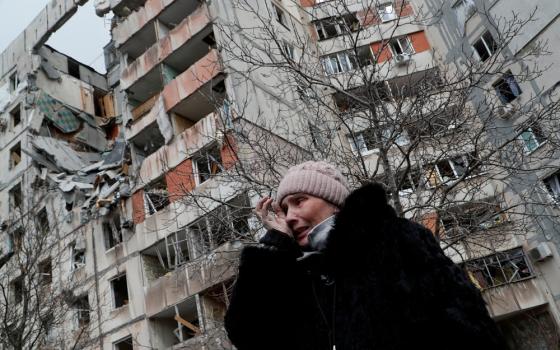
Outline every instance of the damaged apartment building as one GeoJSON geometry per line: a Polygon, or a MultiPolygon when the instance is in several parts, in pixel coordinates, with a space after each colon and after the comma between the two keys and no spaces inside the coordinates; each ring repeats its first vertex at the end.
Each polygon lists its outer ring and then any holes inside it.
{"type": "Polygon", "coordinates": [[[0,178],[0,208],[2,249],[0,253],[1,276],[10,292],[0,306],[2,312],[20,314],[28,302],[37,304],[37,322],[8,322],[0,331],[14,337],[14,330],[28,328],[44,334],[39,343],[46,348],[140,349],[231,349],[222,327],[240,245],[239,237],[247,236],[252,228],[249,194],[217,176],[230,172],[239,160],[237,143],[231,132],[227,76],[216,48],[213,18],[224,6],[198,1],[96,1],[96,12],[101,15],[113,11],[112,40],[104,49],[107,74],[102,74],[45,44],[52,33],[58,29],[87,1],[52,0],[16,40],[2,54],[0,101],[0,157],[3,169],[0,178]],[[39,264],[29,271],[18,265],[21,257],[29,256],[31,247],[39,264]],[[45,308],[47,301],[37,302],[36,283],[42,293],[48,292],[51,307],[45,308]]]}
{"type": "MultiPolygon", "coordinates": [[[[412,22],[399,31],[398,38],[388,43],[374,34],[364,40],[356,59],[343,50],[346,28],[389,28],[397,21],[410,21],[429,0],[385,2],[368,10],[361,2],[353,2],[346,17],[329,8],[334,1],[303,1],[267,0],[252,13],[235,6],[236,1],[164,0],[95,0],[95,11],[100,17],[111,13],[111,41],[103,48],[107,73],[102,74],[45,44],[52,33],[61,28],[86,0],[52,0],[0,56],[0,284],[8,287],[9,293],[0,303],[0,309],[18,315],[33,283],[29,271],[18,268],[18,257],[28,253],[35,237],[47,236],[46,244],[37,251],[33,270],[42,290],[47,290],[57,308],[38,307],[45,337],[44,348],[83,348],[104,350],[153,349],[232,349],[222,327],[242,240],[250,240],[259,229],[250,209],[261,195],[269,195],[246,184],[273,183],[275,173],[266,167],[283,168],[310,157],[310,150],[322,141],[313,135],[314,125],[303,119],[307,105],[301,97],[309,92],[298,86],[277,83],[286,77],[248,69],[231,42],[242,43],[253,33],[242,33],[241,28],[252,28],[259,14],[282,38],[282,55],[294,60],[303,55],[294,43],[303,38],[320,56],[314,64],[324,79],[338,79],[353,71],[385,62],[394,62],[391,81],[386,83],[389,97],[411,81],[417,84],[433,71],[434,50],[453,54],[454,47],[443,33],[412,22]],[[289,150],[293,160],[261,163],[258,147],[289,150]],[[298,137],[301,125],[311,133],[311,140],[298,137]],[[235,23],[235,32],[224,31],[224,23],[235,23]],[[414,65],[415,71],[410,75],[407,67],[414,65]]],[[[478,254],[467,261],[472,281],[482,290],[492,316],[510,330],[524,323],[517,321],[525,314],[544,322],[546,330],[559,324],[560,281],[556,272],[558,257],[556,246],[535,233],[529,240],[512,239],[500,252],[478,254]]],[[[481,58],[494,54],[490,34],[481,33],[480,19],[462,6],[474,6],[472,1],[458,1],[443,22],[456,27],[456,14],[481,58]]],[[[339,148],[361,155],[367,164],[376,164],[378,154],[366,128],[358,126],[351,137],[341,132],[339,148]]],[[[428,166],[434,186],[460,176],[460,167],[471,160],[469,150],[428,166]]],[[[332,102],[332,107],[350,115],[351,111],[339,94],[325,89],[323,98],[332,102]]],[[[539,175],[553,195],[559,196],[558,172],[539,175]]],[[[544,16],[538,34],[550,36],[558,22],[544,16]]],[[[404,197],[417,192],[418,179],[410,176],[410,183],[400,186],[404,197]]],[[[454,210],[487,217],[488,212],[466,205],[454,210]]],[[[0,324],[0,332],[10,335],[21,323],[0,324]]],[[[508,221],[497,213],[491,222],[478,223],[486,228],[508,221]]],[[[461,224],[443,220],[443,229],[455,230],[461,224]]],[[[499,89],[511,100],[522,91],[499,89]]],[[[423,223],[432,229],[430,212],[422,212],[423,223]]],[[[554,86],[545,76],[542,86],[554,86]]],[[[533,134],[533,145],[543,140],[533,134]]]]}

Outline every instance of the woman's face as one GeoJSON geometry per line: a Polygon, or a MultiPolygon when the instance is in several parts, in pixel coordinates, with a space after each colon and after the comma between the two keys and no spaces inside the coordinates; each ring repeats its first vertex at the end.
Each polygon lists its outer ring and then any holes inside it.
{"type": "Polygon", "coordinates": [[[308,243],[308,235],[311,229],[324,220],[338,211],[336,206],[320,198],[304,193],[298,193],[286,196],[282,201],[281,207],[286,215],[286,221],[293,234],[295,241],[301,246],[306,246],[308,243]]]}

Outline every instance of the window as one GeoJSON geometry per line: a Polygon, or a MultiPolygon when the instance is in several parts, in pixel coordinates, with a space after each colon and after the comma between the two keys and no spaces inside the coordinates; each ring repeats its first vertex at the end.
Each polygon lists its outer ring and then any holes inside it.
{"type": "Polygon", "coordinates": [[[373,57],[370,46],[364,46],[356,48],[356,54],[359,67],[363,67],[374,64],[373,63],[373,57]]]}
{"type": "Polygon", "coordinates": [[[197,184],[201,184],[209,179],[213,176],[223,171],[220,149],[217,144],[214,144],[209,147],[201,151],[198,155],[194,157],[194,162],[196,175],[197,184]]]}
{"type": "Polygon", "coordinates": [[[24,235],[24,231],[22,227],[17,227],[13,232],[9,233],[8,241],[9,247],[9,251],[16,253],[20,252],[22,248],[24,235]]]}
{"type": "Polygon", "coordinates": [[[410,170],[401,175],[397,184],[400,193],[410,193],[416,191],[421,185],[422,178],[420,170],[410,170]]]}
{"type": "Polygon", "coordinates": [[[479,259],[465,262],[464,266],[472,282],[480,289],[484,289],[498,286],[526,279],[534,276],[522,248],[515,248],[515,249],[499,253],[479,259]]]}
{"type": "Polygon", "coordinates": [[[467,154],[457,156],[452,158],[440,160],[440,161],[427,167],[427,178],[430,185],[434,187],[440,184],[455,180],[459,178],[465,174],[467,170],[470,170],[470,175],[478,174],[480,171],[480,167],[473,168],[473,164],[477,161],[476,153],[472,152],[467,154]]]}
{"type": "Polygon", "coordinates": [[[451,208],[440,215],[441,225],[441,231],[448,238],[453,238],[475,232],[478,232],[490,229],[505,222],[507,217],[495,198],[490,198],[488,200],[473,202],[451,208]]]}
{"type": "Polygon", "coordinates": [[[75,270],[83,266],[85,266],[86,259],[85,254],[85,243],[83,239],[79,239],[75,241],[70,245],[71,247],[72,263],[71,270],[75,270]]]}
{"type": "Polygon", "coordinates": [[[534,126],[526,129],[521,133],[520,137],[523,143],[524,149],[526,153],[530,153],[534,151],[540,147],[547,140],[539,126],[534,126]]]}
{"type": "MultiPolygon", "coordinates": [[[[348,138],[353,152],[363,155],[367,155],[376,150],[377,150],[378,146],[375,142],[375,137],[373,128],[369,128],[355,134],[353,138],[350,134],[348,138]]],[[[409,140],[406,131],[397,131],[392,127],[385,127],[381,133],[382,141],[388,145],[394,145],[403,146],[408,144],[409,140]]]]}
{"type": "Polygon", "coordinates": [[[365,155],[377,149],[377,146],[375,142],[375,138],[373,133],[373,129],[368,129],[354,134],[354,136],[350,135],[348,137],[351,148],[354,153],[358,153],[362,155],[365,155]]]}
{"type": "Polygon", "coordinates": [[[165,178],[163,177],[155,181],[144,187],[144,200],[146,213],[149,215],[152,215],[168,206],[170,202],[169,201],[169,197],[168,190],[165,178]]]}
{"type": "Polygon", "coordinates": [[[294,61],[295,59],[294,46],[287,42],[283,42],[282,44],[282,48],[283,52],[288,59],[294,61]]]}
{"type": "Polygon", "coordinates": [[[73,306],[76,314],[76,323],[79,328],[86,327],[90,324],[90,307],[88,298],[87,294],[77,298],[77,299],[73,306]]]}
{"type": "Polygon", "coordinates": [[[389,3],[384,3],[379,5],[377,9],[378,14],[381,19],[382,22],[386,22],[391,21],[397,18],[398,17],[395,11],[395,9],[392,2],[387,2],[389,3]]]}
{"type": "Polygon", "coordinates": [[[323,134],[323,133],[320,128],[313,124],[309,122],[308,121],[308,125],[313,146],[317,149],[321,151],[323,151],[327,149],[328,145],[323,134]]]}
{"type": "Polygon", "coordinates": [[[498,47],[493,37],[489,31],[485,31],[481,38],[474,43],[473,47],[479,58],[482,62],[486,61],[490,56],[496,52],[498,47]]]}
{"type": "Polygon", "coordinates": [[[50,225],[47,211],[45,207],[44,207],[40,210],[39,210],[36,216],[35,222],[37,231],[43,234],[48,234],[50,229],[50,225]]]}
{"type": "Polygon", "coordinates": [[[327,75],[331,75],[344,72],[349,72],[357,67],[357,63],[354,56],[347,51],[332,54],[322,57],[322,63],[324,68],[327,75]]]}
{"type": "Polygon", "coordinates": [[[15,212],[20,211],[24,208],[22,206],[23,204],[23,195],[21,187],[21,183],[18,183],[9,190],[9,197],[10,211],[15,212]]]}
{"type": "Polygon", "coordinates": [[[78,79],[80,79],[80,66],[78,62],[74,60],[70,59],[68,59],[68,74],[78,79]]]}
{"type": "Polygon", "coordinates": [[[510,71],[507,71],[497,82],[493,84],[493,86],[501,102],[505,104],[509,103],[517,98],[522,92],[519,86],[514,77],[510,71]]]}
{"type": "Polygon", "coordinates": [[[414,50],[409,38],[406,36],[402,36],[400,37],[391,39],[389,43],[389,47],[390,46],[392,51],[395,56],[400,55],[410,55],[414,54],[414,50]]]}
{"type": "Polygon", "coordinates": [[[23,300],[24,286],[24,281],[22,276],[20,276],[12,281],[11,284],[11,295],[12,293],[11,300],[12,300],[14,304],[18,304],[23,300]]]}
{"type": "Polygon", "coordinates": [[[103,234],[105,245],[105,249],[107,250],[119,244],[123,241],[122,232],[119,215],[113,215],[112,218],[102,223],[103,234]]]}
{"type": "Polygon", "coordinates": [[[133,350],[133,341],[131,336],[114,343],[113,345],[114,349],[115,350],[133,350]]]}
{"type": "Polygon", "coordinates": [[[52,265],[51,258],[49,258],[39,263],[38,267],[39,277],[39,281],[42,286],[49,285],[52,283],[52,265]]]}
{"type": "Polygon", "coordinates": [[[323,40],[356,31],[360,29],[360,23],[355,14],[350,13],[343,16],[333,17],[327,18],[314,22],[315,27],[319,40],[323,40]]]}
{"type": "Polygon", "coordinates": [[[14,169],[21,161],[21,142],[18,142],[17,144],[10,149],[9,169],[14,169]]]}
{"type": "Polygon", "coordinates": [[[287,29],[289,29],[288,25],[288,21],[287,17],[282,9],[280,9],[280,7],[274,4],[272,4],[273,8],[273,11],[276,21],[281,24],[287,29]]]}
{"type": "Polygon", "coordinates": [[[127,285],[126,274],[125,274],[111,280],[110,282],[113,295],[114,304],[114,308],[118,308],[122,306],[127,305],[129,302],[128,290],[127,285]]]}
{"type": "Polygon", "coordinates": [[[548,192],[552,197],[555,202],[560,202],[560,171],[559,171],[548,177],[543,180],[545,187],[548,192]]]}
{"type": "Polygon", "coordinates": [[[12,129],[16,127],[20,124],[21,120],[21,106],[19,103],[15,108],[11,110],[9,114],[10,114],[11,122],[12,129]]]}
{"type": "Polygon", "coordinates": [[[17,72],[14,72],[9,78],[9,84],[10,92],[15,92],[19,84],[19,80],[17,72]]]}

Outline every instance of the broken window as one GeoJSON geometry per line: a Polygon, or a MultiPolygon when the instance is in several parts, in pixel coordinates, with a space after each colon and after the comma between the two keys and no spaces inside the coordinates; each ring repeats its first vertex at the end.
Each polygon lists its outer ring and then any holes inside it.
{"type": "Polygon", "coordinates": [[[197,184],[200,184],[211,178],[213,176],[223,171],[223,167],[222,162],[220,149],[218,144],[213,144],[200,152],[194,158],[194,162],[197,184]]]}
{"type": "Polygon", "coordinates": [[[322,19],[314,22],[314,24],[319,40],[323,40],[331,38],[340,35],[359,30],[360,26],[360,23],[354,13],[350,13],[343,16],[333,17],[322,19]]]}
{"type": "Polygon", "coordinates": [[[373,64],[373,58],[370,45],[360,47],[356,48],[356,53],[358,65],[361,67],[364,67],[373,64]]]}
{"type": "Polygon", "coordinates": [[[489,229],[506,222],[506,217],[505,213],[497,202],[495,198],[484,201],[471,202],[466,204],[451,208],[440,214],[441,228],[447,238],[451,238],[489,229]]]}
{"type": "Polygon", "coordinates": [[[185,229],[183,229],[171,234],[151,247],[147,248],[141,253],[144,271],[148,281],[154,280],[166,274],[167,272],[172,271],[184,265],[190,260],[189,243],[187,234],[185,229]]]}
{"type": "Polygon", "coordinates": [[[10,210],[14,212],[23,210],[22,204],[23,206],[23,195],[21,187],[21,183],[18,183],[18,184],[12,187],[9,191],[9,198],[10,210]]]}
{"type": "Polygon", "coordinates": [[[12,296],[11,298],[14,304],[19,304],[23,299],[24,287],[24,283],[23,276],[20,276],[12,281],[11,284],[11,292],[12,296]]]}
{"type": "Polygon", "coordinates": [[[168,190],[165,178],[163,177],[157,180],[144,187],[144,200],[146,212],[148,215],[152,215],[161,210],[169,205],[169,197],[168,190]]]}
{"type": "Polygon", "coordinates": [[[19,103],[15,108],[10,111],[10,116],[12,129],[18,126],[21,122],[21,106],[19,103]]]}
{"type": "Polygon", "coordinates": [[[542,131],[540,127],[535,125],[526,129],[521,133],[520,137],[523,143],[524,149],[526,153],[530,153],[534,151],[540,147],[547,140],[542,131]]]}
{"type": "Polygon", "coordinates": [[[10,150],[9,170],[10,169],[14,169],[21,161],[21,142],[17,142],[17,144],[13,146],[10,150]]]}
{"type": "Polygon", "coordinates": [[[76,320],[76,324],[78,328],[87,327],[90,323],[90,307],[88,298],[87,294],[77,298],[77,299],[73,306],[74,306],[76,320]]]}
{"type": "Polygon", "coordinates": [[[408,193],[416,191],[420,187],[422,183],[422,178],[421,173],[418,169],[412,170],[410,170],[402,173],[399,178],[397,185],[399,192],[408,193]]]}
{"type": "Polygon", "coordinates": [[[131,336],[129,336],[125,338],[114,343],[113,346],[114,350],[133,350],[133,341],[131,336]]]}
{"type": "Polygon", "coordinates": [[[358,67],[356,57],[348,51],[344,51],[336,53],[330,54],[321,58],[322,65],[327,75],[331,75],[351,71],[358,67]]]}
{"type": "Polygon", "coordinates": [[[408,36],[402,36],[400,37],[391,39],[389,42],[389,46],[390,46],[394,55],[394,56],[401,55],[410,55],[414,54],[414,50],[412,44],[409,39],[408,36]]]}
{"type": "Polygon", "coordinates": [[[242,194],[213,210],[188,227],[189,232],[193,240],[193,247],[196,252],[197,257],[229,241],[237,239],[246,236],[249,232],[248,216],[252,215],[247,195],[242,194]]]}
{"type": "Polygon", "coordinates": [[[118,308],[122,306],[127,305],[129,302],[128,290],[127,283],[126,274],[124,274],[111,280],[110,282],[113,295],[114,304],[114,308],[118,308]]]}
{"type": "Polygon", "coordinates": [[[85,243],[82,238],[82,240],[77,240],[71,243],[72,266],[71,267],[72,270],[75,270],[83,266],[85,266],[86,259],[85,254],[85,243]]]}
{"type": "Polygon", "coordinates": [[[39,277],[39,283],[44,286],[46,285],[50,285],[52,282],[52,265],[51,258],[48,258],[43,261],[39,263],[38,267],[39,277]]]}
{"type": "Polygon", "coordinates": [[[493,37],[489,31],[485,31],[481,37],[472,45],[479,58],[482,62],[486,61],[489,57],[497,51],[498,46],[495,41],[493,37]]]}
{"type": "Polygon", "coordinates": [[[440,184],[455,180],[462,176],[469,170],[469,176],[480,173],[480,165],[477,164],[478,158],[474,152],[469,153],[438,161],[438,162],[427,167],[427,176],[429,184],[434,187],[440,184]]]}
{"type": "Polygon", "coordinates": [[[555,202],[559,202],[560,200],[560,171],[557,172],[553,174],[554,175],[549,176],[543,180],[545,187],[548,192],[552,197],[555,202]]]}
{"type": "Polygon", "coordinates": [[[494,254],[483,258],[465,262],[464,266],[472,282],[481,289],[494,287],[530,278],[534,275],[530,267],[522,248],[516,248],[511,250],[494,254]]]}
{"type": "Polygon", "coordinates": [[[282,25],[287,29],[289,29],[288,24],[288,19],[286,15],[282,9],[278,6],[276,4],[272,4],[274,16],[275,16],[276,21],[282,25]]]}
{"type": "Polygon", "coordinates": [[[110,249],[119,244],[123,241],[122,232],[119,215],[113,214],[110,219],[102,223],[103,234],[105,245],[106,250],[110,249]]]}
{"type": "Polygon", "coordinates": [[[50,225],[47,211],[45,207],[44,207],[40,210],[39,210],[36,216],[35,223],[37,231],[43,234],[48,234],[50,229],[50,225]]]}
{"type": "Polygon", "coordinates": [[[68,74],[78,79],[80,79],[80,64],[76,61],[69,58],[68,58],[67,62],[68,66],[68,74]]]}
{"type": "Polygon", "coordinates": [[[9,249],[15,253],[16,253],[20,252],[22,248],[24,235],[24,231],[22,227],[17,227],[13,232],[9,234],[9,249]]]}
{"type": "Polygon", "coordinates": [[[516,80],[511,71],[507,71],[496,83],[492,84],[500,100],[504,104],[509,103],[516,99],[522,92],[516,80]]]}

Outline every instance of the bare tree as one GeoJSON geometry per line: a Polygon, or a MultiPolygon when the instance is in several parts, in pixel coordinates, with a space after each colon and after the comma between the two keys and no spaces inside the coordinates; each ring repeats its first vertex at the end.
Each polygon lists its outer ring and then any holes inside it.
{"type": "Polygon", "coordinates": [[[53,204],[58,196],[57,190],[50,190],[46,183],[37,177],[33,183],[26,181],[32,176],[26,177],[24,181],[10,190],[10,216],[2,228],[6,238],[0,265],[0,341],[2,349],[60,348],[69,349],[82,348],[89,340],[89,326],[93,316],[86,290],[85,295],[74,295],[81,285],[74,273],[78,268],[85,265],[85,243],[82,232],[64,233],[64,223],[72,218],[71,213],[53,204]]]}

